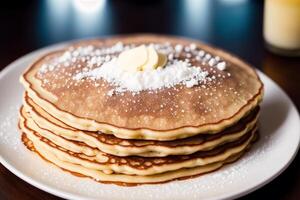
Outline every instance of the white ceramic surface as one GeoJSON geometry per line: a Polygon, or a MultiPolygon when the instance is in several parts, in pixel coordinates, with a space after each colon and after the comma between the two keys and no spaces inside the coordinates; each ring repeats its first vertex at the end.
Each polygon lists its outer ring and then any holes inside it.
{"type": "Polygon", "coordinates": [[[21,104],[23,88],[19,83],[18,78],[28,64],[41,54],[64,45],[60,44],[31,53],[19,59],[0,72],[0,162],[9,170],[27,182],[43,190],[58,196],[69,199],[158,199],[214,199],[235,198],[246,194],[264,185],[272,180],[282,172],[290,163],[298,150],[300,135],[300,124],[299,115],[295,107],[289,98],[274,82],[261,72],[258,73],[265,85],[265,97],[261,107],[260,128],[260,140],[253,146],[251,150],[235,163],[227,165],[219,170],[196,178],[182,181],[174,181],[166,184],[148,185],[133,187],[123,187],[107,184],[101,184],[93,181],[88,178],[81,178],[73,176],[44,161],[35,154],[29,151],[22,145],[17,126],[18,110],[21,104]]]}

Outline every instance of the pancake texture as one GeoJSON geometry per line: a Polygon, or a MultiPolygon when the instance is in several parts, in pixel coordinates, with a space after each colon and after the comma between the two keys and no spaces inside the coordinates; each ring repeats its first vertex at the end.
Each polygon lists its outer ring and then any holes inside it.
{"type": "Polygon", "coordinates": [[[99,182],[126,185],[133,185],[168,182],[172,180],[193,177],[215,170],[238,159],[248,150],[257,137],[259,105],[263,97],[263,85],[255,71],[241,60],[227,53],[194,40],[158,35],[131,35],[75,42],[63,49],[47,53],[33,62],[21,76],[20,81],[25,88],[22,107],[20,108],[19,127],[22,134],[22,140],[26,147],[62,169],[78,175],[89,177],[99,182]],[[164,66],[157,69],[133,72],[118,71],[116,60],[120,53],[141,45],[150,48],[167,58],[164,66]],[[157,85],[163,82],[163,86],[152,88],[148,85],[157,85]]]}

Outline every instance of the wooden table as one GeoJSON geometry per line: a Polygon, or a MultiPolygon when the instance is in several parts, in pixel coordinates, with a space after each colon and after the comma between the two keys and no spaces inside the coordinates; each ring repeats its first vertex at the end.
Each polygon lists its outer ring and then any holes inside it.
{"type": "MultiPolygon", "coordinates": [[[[178,0],[126,1],[103,1],[91,8],[77,2],[48,0],[42,1],[16,1],[0,7],[0,23],[1,27],[0,36],[0,70],[19,57],[36,49],[58,42],[74,39],[126,33],[135,33],[140,32],[169,34],[195,38],[224,49],[237,55],[264,72],[282,87],[289,94],[299,110],[300,106],[300,58],[290,58],[277,56],[265,50],[262,35],[262,23],[263,5],[261,0],[239,0],[235,1],[227,0],[192,0],[182,1],[178,0]]],[[[272,182],[260,189],[242,198],[243,199],[300,199],[300,156],[298,155],[288,169],[272,182]]],[[[45,199],[60,199],[28,184],[17,177],[0,165],[0,199],[20,199],[24,200],[45,199]]]]}

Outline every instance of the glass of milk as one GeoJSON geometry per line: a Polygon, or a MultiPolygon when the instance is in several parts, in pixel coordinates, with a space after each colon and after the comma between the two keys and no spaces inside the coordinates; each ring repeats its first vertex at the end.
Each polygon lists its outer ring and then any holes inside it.
{"type": "Polygon", "coordinates": [[[271,51],[282,55],[295,56],[300,56],[300,0],[265,0],[264,13],[264,25],[263,29],[265,42],[266,40],[267,48],[271,51]]]}

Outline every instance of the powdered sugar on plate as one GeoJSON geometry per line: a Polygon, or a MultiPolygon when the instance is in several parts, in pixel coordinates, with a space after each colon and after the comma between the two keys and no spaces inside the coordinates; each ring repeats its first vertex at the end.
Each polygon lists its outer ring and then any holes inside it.
{"type": "Polygon", "coordinates": [[[7,109],[9,111],[6,113],[0,114],[0,136],[1,140],[0,141],[0,145],[9,145],[10,148],[13,149],[17,150],[19,142],[20,143],[21,143],[20,136],[15,134],[10,134],[11,130],[18,126],[18,114],[19,106],[12,106],[7,109]]]}

